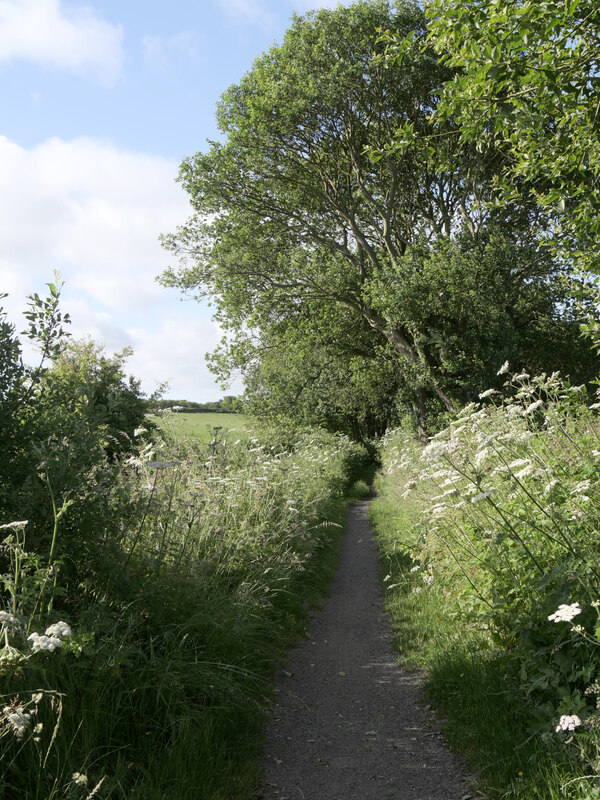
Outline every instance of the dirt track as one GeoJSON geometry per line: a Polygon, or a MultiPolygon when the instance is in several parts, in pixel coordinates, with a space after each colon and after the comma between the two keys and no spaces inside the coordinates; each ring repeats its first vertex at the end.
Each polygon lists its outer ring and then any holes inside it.
{"type": "Polygon", "coordinates": [[[390,622],[382,608],[376,549],[367,517],[368,501],[359,502],[349,510],[348,523],[338,571],[322,609],[311,619],[308,639],[291,652],[277,691],[278,700],[268,727],[264,763],[266,778],[262,800],[458,800],[470,796],[465,779],[443,741],[420,695],[418,677],[401,671],[392,648],[390,622]]]}

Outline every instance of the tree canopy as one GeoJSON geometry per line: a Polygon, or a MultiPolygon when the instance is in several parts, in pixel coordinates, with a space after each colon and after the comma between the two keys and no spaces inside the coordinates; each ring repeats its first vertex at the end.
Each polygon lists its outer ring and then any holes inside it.
{"type": "Polygon", "coordinates": [[[514,185],[525,182],[541,203],[555,214],[560,244],[581,263],[599,269],[596,242],[600,229],[600,157],[598,88],[600,80],[600,6],[594,2],[551,0],[432,0],[427,5],[431,32],[430,41],[448,66],[457,70],[453,80],[446,84],[442,106],[438,111],[440,118],[452,117],[460,123],[462,139],[474,141],[481,145],[500,138],[511,156],[504,182],[505,197],[514,195],[514,185]]]}
{"type": "Polygon", "coordinates": [[[440,124],[432,120],[441,92],[453,74],[428,45],[425,16],[418,3],[362,2],[294,17],[282,43],[256,59],[251,70],[222,96],[217,116],[224,141],[209,143],[208,151],[183,160],[179,177],[196,212],[186,225],[162,241],[180,259],[180,266],[163,274],[163,283],[215,299],[218,319],[229,333],[229,340],[213,358],[213,366],[224,374],[241,366],[251,378],[249,386],[266,405],[297,387],[296,401],[312,387],[337,374],[365,370],[388,359],[395,363],[395,380],[383,369],[378,401],[391,392],[414,404],[423,436],[431,403],[449,411],[486,385],[506,357],[525,365],[528,340],[542,319],[556,341],[566,337],[573,324],[561,310],[568,305],[557,277],[565,267],[539,245],[537,234],[547,221],[534,202],[507,204],[499,211],[488,203],[506,152],[494,142],[481,147],[462,139],[452,118],[440,124]],[[400,45],[390,58],[380,31],[393,30],[400,45]]]}

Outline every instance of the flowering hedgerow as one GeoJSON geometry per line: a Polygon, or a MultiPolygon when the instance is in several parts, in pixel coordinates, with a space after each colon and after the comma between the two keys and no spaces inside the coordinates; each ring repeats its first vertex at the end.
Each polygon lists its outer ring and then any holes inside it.
{"type": "Polygon", "coordinates": [[[489,639],[491,646],[502,647],[517,664],[521,695],[530,704],[532,728],[546,734],[591,732],[599,725],[598,694],[593,689],[600,677],[600,621],[598,613],[600,586],[600,403],[588,403],[585,388],[568,384],[557,374],[530,377],[526,372],[511,376],[505,363],[498,374],[506,374],[505,395],[493,390],[481,393],[480,402],[467,405],[447,428],[437,433],[424,448],[403,430],[388,432],[384,444],[384,471],[396,477],[400,501],[409,499],[421,508],[421,516],[398,543],[432,579],[426,590],[443,592],[464,623],[478,627],[489,639]]]}

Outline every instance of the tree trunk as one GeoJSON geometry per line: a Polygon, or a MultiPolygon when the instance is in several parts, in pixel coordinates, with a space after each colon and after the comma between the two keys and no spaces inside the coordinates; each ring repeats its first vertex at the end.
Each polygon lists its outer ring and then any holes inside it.
{"type": "Polygon", "coordinates": [[[415,391],[415,403],[414,407],[417,420],[417,428],[420,441],[424,444],[428,443],[427,424],[426,393],[422,387],[418,387],[415,391]]]}

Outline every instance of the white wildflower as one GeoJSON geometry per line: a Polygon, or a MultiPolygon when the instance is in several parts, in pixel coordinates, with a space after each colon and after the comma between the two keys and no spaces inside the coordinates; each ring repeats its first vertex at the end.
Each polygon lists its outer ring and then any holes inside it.
{"type": "Polygon", "coordinates": [[[579,602],[574,603],[569,605],[565,604],[560,604],[557,610],[552,614],[548,616],[548,620],[556,622],[567,621],[571,621],[576,616],[582,612],[579,602]]]}
{"type": "Polygon", "coordinates": [[[148,432],[146,428],[142,427],[136,427],[134,431],[134,437],[138,437],[148,432]]]}
{"type": "Polygon", "coordinates": [[[507,472],[509,469],[508,465],[502,464],[501,464],[495,468],[491,473],[491,477],[495,477],[497,475],[507,472]]]}
{"type": "Polygon", "coordinates": [[[420,570],[421,569],[421,565],[417,564],[418,565],[413,566],[410,571],[412,573],[414,573],[420,570]]]}
{"type": "Polygon", "coordinates": [[[7,715],[5,718],[17,739],[21,740],[31,724],[32,720],[30,714],[21,708],[14,710],[9,706],[8,706],[3,709],[3,713],[7,715]]]}
{"type": "Polygon", "coordinates": [[[480,467],[489,455],[491,450],[487,447],[485,447],[477,453],[475,457],[474,462],[476,467],[480,467]]]}
{"type": "Polygon", "coordinates": [[[57,649],[62,647],[62,640],[56,636],[41,635],[35,632],[34,632],[27,637],[31,644],[32,652],[43,651],[52,652],[57,649]]]}
{"type": "Polygon", "coordinates": [[[553,488],[561,482],[558,479],[554,478],[548,482],[544,488],[543,492],[545,496],[548,495],[553,488]]]}
{"type": "Polygon", "coordinates": [[[453,484],[461,479],[461,475],[453,475],[449,477],[441,484],[441,488],[452,485],[453,484]]]}
{"type": "Polygon", "coordinates": [[[513,380],[525,380],[529,379],[530,375],[529,374],[524,372],[514,376],[513,380]]]}
{"type": "Polygon", "coordinates": [[[11,529],[24,528],[28,524],[28,520],[23,520],[21,521],[17,521],[4,524],[0,525],[0,529],[11,529]]]}
{"type": "Polygon", "coordinates": [[[584,480],[577,483],[570,493],[572,495],[580,494],[588,490],[591,486],[591,482],[588,478],[588,480],[584,480]]]}
{"type": "Polygon", "coordinates": [[[50,637],[54,636],[61,637],[68,637],[72,635],[72,631],[70,626],[63,620],[48,627],[45,632],[45,635],[50,637]]]}
{"type": "Polygon", "coordinates": [[[527,465],[531,463],[530,459],[526,458],[524,459],[518,459],[510,463],[509,466],[510,469],[516,469],[523,466],[527,465]]]}
{"type": "Polygon", "coordinates": [[[151,461],[148,466],[159,470],[168,468],[172,465],[171,464],[170,462],[158,461],[151,461]]]}
{"type": "Polygon", "coordinates": [[[495,394],[500,394],[499,390],[493,389],[489,389],[479,394],[479,399],[484,399],[495,394]]]}
{"type": "Polygon", "coordinates": [[[562,715],[556,728],[556,732],[563,731],[574,731],[578,727],[582,725],[581,719],[576,715],[562,715]]]}
{"type": "Polygon", "coordinates": [[[526,477],[532,474],[533,470],[533,465],[529,464],[522,469],[517,473],[516,472],[515,476],[517,479],[521,479],[526,477]]]}
{"type": "Polygon", "coordinates": [[[533,402],[524,410],[523,415],[527,415],[531,413],[539,408],[543,405],[543,400],[539,399],[538,400],[533,402]]]}
{"type": "Polygon", "coordinates": [[[72,776],[72,781],[75,785],[79,786],[86,787],[88,783],[88,779],[86,775],[78,772],[74,772],[72,776]]]}
{"type": "Polygon", "coordinates": [[[595,403],[589,406],[590,410],[595,410],[600,409],[600,403],[595,403]]]}
{"type": "Polygon", "coordinates": [[[0,611],[0,623],[4,624],[19,625],[19,620],[14,616],[6,611],[0,611]]]}
{"type": "Polygon", "coordinates": [[[492,489],[479,493],[471,498],[471,503],[476,503],[488,498],[492,494],[494,490],[492,489]]]}
{"type": "Polygon", "coordinates": [[[498,371],[497,373],[498,377],[500,375],[506,374],[509,370],[509,362],[505,361],[498,371]]]}
{"type": "Polygon", "coordinates": [[[431,514],[432,517],[438,516],[444,513],[448,508],[447,504],[443,503],[439,503],[430,508],[427,513],[431,514]]]}
{"type": "Polygon", "coordinates": [[[451,441],[433,441],[425,447],[422,453],[422,458],[433,461],[440,459],[444,455],[450,453],[455,449],[457,444],[455,440],[451,441]]]}

